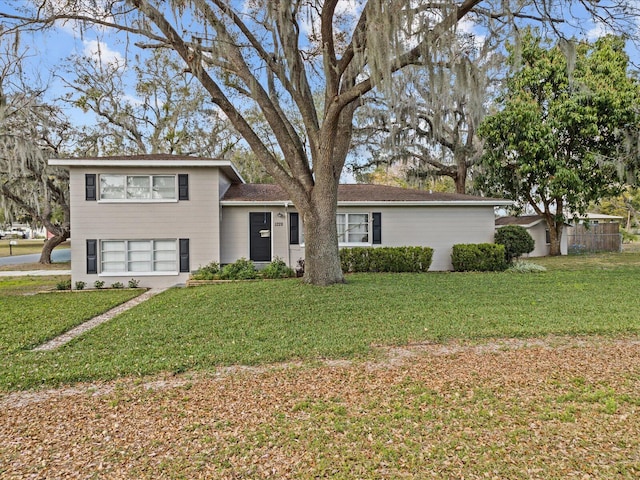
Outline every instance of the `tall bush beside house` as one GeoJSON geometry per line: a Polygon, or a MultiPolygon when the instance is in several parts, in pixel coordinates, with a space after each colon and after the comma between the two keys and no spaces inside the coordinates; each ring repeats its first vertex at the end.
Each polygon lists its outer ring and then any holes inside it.
{"type": "Polygon", "coordinates": [[[524,254],[532,252],[535,247],[535,241],[524,227],[517,225],[508,225],[498,229],[495,234],[494,239],[494,243],[503,245],[505,249],[505,259],[508,264],[512,264],[513,261],[524,254]]]}
{"type": "Polygon", "coordinates": [[[455,271],[463,272],[464,271],[503,271],[508,267],[505,257],[505,249],[504,245],[488,243],[483,243],[479,244],[457,244],[453,246],[452,255],[452,264],[455,271]]]}

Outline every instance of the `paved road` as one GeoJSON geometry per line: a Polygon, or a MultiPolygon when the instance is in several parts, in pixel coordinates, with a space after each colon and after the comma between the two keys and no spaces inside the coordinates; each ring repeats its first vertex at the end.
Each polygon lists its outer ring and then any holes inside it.
{"type": "MultiPolygon", "coordinates": [[[[31,254],[29,255],[17,255],[0,258],[0,266],[21,264],[28,263],[33,263],[38,262],[41,254],[31,254]]],[[[52,253],[52,262],[66,262],[70,261],[71,257],[71,250],[67,248],[68,249],[55,249],[52,253]]]]}

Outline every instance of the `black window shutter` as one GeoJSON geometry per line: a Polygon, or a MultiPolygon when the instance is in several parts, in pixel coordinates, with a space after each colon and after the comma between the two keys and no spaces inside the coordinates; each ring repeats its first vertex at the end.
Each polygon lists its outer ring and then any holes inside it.
{"type": "Polygon", "coordinates": [[[88,274],[97,274],[97,240],[93,239],[86,239],[86,263],[87,261],[86,272],[88,274]]]}
{"type": "Polygon", "coordinates": [[[178,200],[189,200],[189,189],[188,174],[178,174],[178,200]]]}
{"type": "Polygon", "coordinates": [[[373,229],[373,237],[372,244],[382,244],[381,237],[381,213],[377,212],[372,214],[373,222],[372,231],[373,229]]]}
{"type": "Polygon", "coordinates": [[[86,201],[96,201],[97,197],[96,180],[96,174],[85,174],[85,197],[86,201]]]}
{"type": "Polygon", "coordinates": [[[190,272],[189,259],[189,239],[179,239],[179,272],[190,272]]]}
{"type": "Polygon", "coordinates": [[[291,212],[289,215],[289,243],[293,245],[294,243],[295,245],[299,244],[299,214],[296,212],[291,212]]]}

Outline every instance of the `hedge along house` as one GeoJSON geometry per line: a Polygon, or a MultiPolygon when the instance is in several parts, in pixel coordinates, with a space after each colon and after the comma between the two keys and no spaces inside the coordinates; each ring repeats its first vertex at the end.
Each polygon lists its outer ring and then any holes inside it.
{"type": "MultiPolygon", "coordinates": [[[[190,272],[213,261],[225,264],[247,257],[260,266],[280,257],[292,268],[304,257],[304,222],[282,188],[272,184],[246,184],[230,161],[170,155],[140,155],[96,158],[52,159],[49,164],[70,168],[72,265],[72,283],[82,281],[92,287],[95,281],[104,281],[106,286],[116,282],[126,283],[133,277],[144,287],[167,286],[185,283],[190,272]]],[[[455,194],[436,193],[388,186],[355,184],[339,186],[337,220],[340,247],[361,246],[427,246],[435,249],[431,270],[451,270],[451,247],[457,243],[493,242],[494,226],[494,207],[510,205],[510,201],[455,194]]]]}

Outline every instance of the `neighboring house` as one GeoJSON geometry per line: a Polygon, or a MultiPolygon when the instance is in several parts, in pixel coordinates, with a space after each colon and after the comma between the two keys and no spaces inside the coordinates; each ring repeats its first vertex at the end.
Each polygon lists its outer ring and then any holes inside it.
{"type": "MultiPolygon", "coordinates": [[[[243,257],[260,264],[280,258],[293,268],[304,255],[304,225],[293,204],[279,186],[267,184],[246,184],[230,161],[161,154],[117,157],[61,159],[49,160],[52,165],[70,167],[70,187],[72,256],[72,283],[82,281],[91,287],[97,279],[108,285],[136,278],[145,287],[174,285],[186,282],[190,272],[213,261],[226,264],[243,257]]],[[[386,186],[357,184],[339,186],[337,221],[341,247],[358,246],[429,246],[435,250],[431,270],[451,270],[451,247],[458,243],[492,242],[494,230],[494,207],[511,205],[510,201],[455,194],[434,193],[386,186]]]]}
{"type": "Polygon", "coordinates": [[[625,218],[620,216],[602,214],[598,213],[586,213],[584,216],[577,215],[578,219],[577,224],[588,224],[595,225],[605,223],[619,223],[625,218]]]}
{"type": "MultiPolygon", "coordinates": [[[[537,257],[549,255],[550,247],[549,231],[546,224],[544,217],[540,215],[529,215],[525,216],[510,216],[500,217],[495,220],[495,224],[496,228],[508,225],[518,225],[525,228],[534,240],[535,246],[533,251],[523,257],[537,257]]],[[[567,233],[565,227],[561,240],[561,255],[567,255],[568,251],[567,233]]]]}

